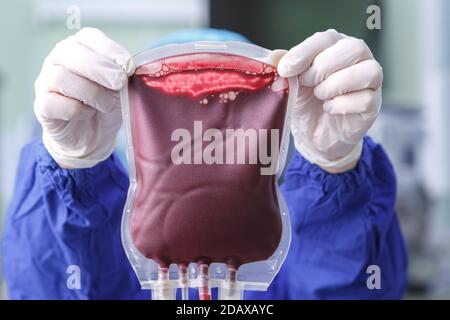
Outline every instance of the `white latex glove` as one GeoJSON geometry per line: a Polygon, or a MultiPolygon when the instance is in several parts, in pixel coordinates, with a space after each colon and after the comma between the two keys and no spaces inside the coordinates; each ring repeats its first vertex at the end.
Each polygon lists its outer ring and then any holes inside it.
{"type": "Polygon", "coordinates": [[[134,73],[134,66],[130,54],[123,48],[111,40],[98,29],[84,28],[74,35],[58,43],[45,60],[40,74],[35,83],[35,96],[34,111],[43,129],[43,142],[48,151],[55,161],[63,168],[86,168],[94,166],[110,156],[115,146],[117,133],[121,125],[121,110],[118,90],[127,84],[128,76],[134,73]]]}
{"type": "Polygon", "coordinates": [[[296,148],[307,160],[318,165],[329,172],[336,173],[351,169],[356,165],[361,155],[362,147],[362,138],[371,126],[378,115],[381,104],[381,87],[383,75],[381,67],[374,59],[370,50],[363,40],[349,37],[334,30],[330,30],[315,34],[287,52],[280,60],[278,66],[278,73],[283,77],[298,76],[300,85],[297,100],[292,114],[291,129],[296,148]]]}

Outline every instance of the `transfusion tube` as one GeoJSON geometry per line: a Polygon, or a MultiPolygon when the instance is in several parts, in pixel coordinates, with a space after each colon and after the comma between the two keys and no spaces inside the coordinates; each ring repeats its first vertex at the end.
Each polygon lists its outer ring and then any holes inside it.
{"type": "Polygon", "coordinates": [[[227,275],[225,281],[225,286],[219,288],[219,300],[242,300],[243,296],[243,290],[237,287],[237,271],[234,267],[229,267],[227,273],[227,275]]]}
{"type": "Polygon", "coordinates": [[[153,300],[175,300],[175,293],[174,289],[172,289],[170,284],[168,268],[163,268],[159,267],[158,270],[158,284],[157,282],[158,287],[153,290],[153,300]]]}
{"type": "Polygon", "coordinates": [[[189,288],[188,278],[187,267],[185,266],[179,266],[179,275],[182,300],[189,300],[188,288],[189,288]]]}
{"type": "Polygon", "coordinates": [[[201,264],[199,267],[199,278],[200,282],[199,293],[199,300],[211,300],[211,295],[209,277],[209,266],[206,264],[201,264]]]}

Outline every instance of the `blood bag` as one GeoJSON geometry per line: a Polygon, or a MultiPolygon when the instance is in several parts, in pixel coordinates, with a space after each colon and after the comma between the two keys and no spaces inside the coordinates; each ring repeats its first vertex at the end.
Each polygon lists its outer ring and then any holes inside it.
{"type": "Polygon", "coordinates": [[[266,290],[277,273],[286,256],[290,241],[290,225],[288,211],[277,184],[285,163],[289,139],[289,111],[297,91],[297,80],[278,77],[275,66],[271,65],[271,51],[257,46],[238,42],[198,42],[169,45],[135,55],[136,72],[129,80],[128,86],[120,92],[127,139],[127,155],[130,178],[130,185],[122,221],[122,242],[143,289],[151,289],[153,299],[175,299],[176,290],[181,290],[183,299],[187,299],[188,288],[198,288],[200,299],[210,299],[210,289],[218,286],[220,299],[242,299],[243,290],[266,290]]]}

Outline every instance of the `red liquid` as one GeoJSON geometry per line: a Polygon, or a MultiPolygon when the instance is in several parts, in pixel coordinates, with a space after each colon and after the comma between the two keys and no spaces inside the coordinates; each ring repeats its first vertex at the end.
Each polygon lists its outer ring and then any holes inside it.
{"type": "MultiPolygon", "coordinates": [[[[203,132],[209,128],[214,128],[224,131],[231,128],[279,129],[281,140],[288,96],[285,79],[278,78],[272,67],[250,59],[222,54],[194,54],[174,57],[148,64],[140,68],[130,80],[128,89],[138,185],[131,220],[131,230],[133,242],[140,253],[166,267],[171,263],[184,264],[192,262],[204,263],[221,262],[237,267],[242,264],[267,259],[275,252],[281,237],[281,220],[276,196],[274,175],[261,175],[260,169],[266,166],[259,162],[255,164],[174,164],[171,156],[172,148],[179,142],[170,140],[175,129],[184,128],[193,133],[194,121],[202,121],[203,132]],[[279,87],[275,92],[271,87],[279,87]],[[278,84],[272,84],[277,78],[278,84]]],[[[200,142],[203,150],[210,142],[200,142]]]]}

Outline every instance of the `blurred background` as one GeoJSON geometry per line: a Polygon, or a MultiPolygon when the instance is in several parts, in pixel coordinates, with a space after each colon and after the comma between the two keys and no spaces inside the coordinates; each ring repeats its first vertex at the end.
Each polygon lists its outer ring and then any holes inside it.
{"type": "MultiPolygon", "coordinates": [[[[7,205],[12,193],[19,153],[22,146],[41,133],[33,114],[34,84],[44,58],[57,42],[77,31],[77,23],[72,19],[79,11],[81,26],[97,27],[134,54],[147,49],[161,36],[179,29],[205,27],[226,28],[243,34],[256,44],[272,49],[292,47],[313,33],[330,28],[366,40],[384,69],[383,107],[380,118],[370,132],[371,136],[383,145],[389,154],[396,170],[398,179],[398,212],[408,245],[410,263],[407,299],[422,298],[428,299],[450,298],[450,167],[450,109],[448,105],[450,92],[450,0],[398,0],[394,1],[356,0],[166,0],[83,0],[18,0],[0,2],[0,38],[3,43],[0,58],[0,231],[7,205]],[[370,5],[377,5],[381,10],[381,28],[372,30],[365,24],[370,15],[366,12],[370,5]]],[[[0,299],[7,297],[0,271],[0,299]]]]}

